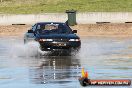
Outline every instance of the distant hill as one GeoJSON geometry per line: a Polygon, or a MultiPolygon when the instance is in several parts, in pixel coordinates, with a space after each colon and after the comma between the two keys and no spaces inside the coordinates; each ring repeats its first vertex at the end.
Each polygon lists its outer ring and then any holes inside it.
{"type": "Polygon", "coordinates": [[[79,11],[80,12],[103,12],[101,11],[106,12],[128,12],[132,11],[132,0],[0,0],[3,2],[0,2],[0,13],[5,14],[5,13],[12,14],[29,14],[36,13],[34,14],[41,13],[52,13],[65,12],[65,10],[70,9],[74,9],[79,11]]]}

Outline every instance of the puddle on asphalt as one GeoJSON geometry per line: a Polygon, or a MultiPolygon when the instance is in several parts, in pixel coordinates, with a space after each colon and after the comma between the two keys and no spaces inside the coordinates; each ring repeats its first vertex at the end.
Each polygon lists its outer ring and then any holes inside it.
{"type": "MultiPolygon", "coordinates": [[[[78,53],[69,55],[63,55],[53,52],[55,53],[47,52],[42,52],[45,54],[42,56],[38,56],[38,52],[41,52],[38,47],[39,47],[39,44],[35,42],[32,42],[26,45],[23,44],[23,39],[21,38],[12,37],[10,38],[0,38],[0,88],[9,88],[9,86],[12,88],[40,88],[45,87],[52,88],[50,87],[59,88],[79,88],[81,87],[78,81],[79,76],[81,76],[80,72],[82,67],[84,67],[89,73],[89,77],[92,79],[131,79],[132,81],[132,60],[131,56],[132,50],[130,47],[132,47],[132,40],[130,39],[126,39],[104,38],[82,38],[82,43],[80,51],[78,53]]],[[[124,88],[131,88],[129,87],[121,87],[124,88]]]]}

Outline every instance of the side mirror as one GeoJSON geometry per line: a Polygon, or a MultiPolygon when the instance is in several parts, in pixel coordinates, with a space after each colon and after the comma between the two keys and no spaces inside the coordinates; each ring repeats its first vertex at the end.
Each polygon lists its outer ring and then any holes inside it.
{"type": "Polygon", "coordinates": [[[28,30],[28,33],[34,33],[33,30],[28,30]]]}
{"type": "Polygon", "coordinates": [[[76,33],[77,33],[77,30],[74,30],[71,32],[76,33]]]}

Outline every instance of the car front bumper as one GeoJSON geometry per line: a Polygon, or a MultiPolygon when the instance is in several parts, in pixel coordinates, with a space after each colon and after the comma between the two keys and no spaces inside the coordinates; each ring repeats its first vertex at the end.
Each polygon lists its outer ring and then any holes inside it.
{"type": "Polygon", "coordinates": [[[65,42],[50,42],[44,41],[46,42],[40,42],[39,41],[41,50],[45,51],[46,50],[50,50],[63,49],[71,49],[71,48],[75,49],[80,47],[81,46],[81,42],[79,41],[65,42]]]}

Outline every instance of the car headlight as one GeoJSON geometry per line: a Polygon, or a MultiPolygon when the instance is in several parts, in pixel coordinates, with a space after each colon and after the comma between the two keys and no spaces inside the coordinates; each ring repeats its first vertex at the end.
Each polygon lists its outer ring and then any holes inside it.
{"type": "Polygon", "coordinates": [[[39,39],[39,41],[53,41],[53,39],[39,39]]]}
{"type": "Polygon", "coordinates": [[[69,41],[80,41],[80,39],[69,39],[69,41]]]}

